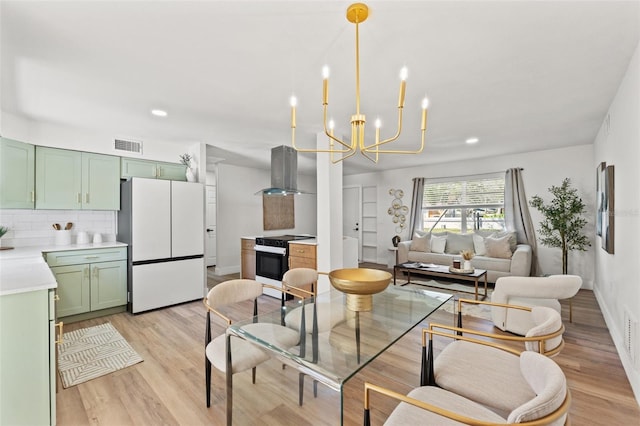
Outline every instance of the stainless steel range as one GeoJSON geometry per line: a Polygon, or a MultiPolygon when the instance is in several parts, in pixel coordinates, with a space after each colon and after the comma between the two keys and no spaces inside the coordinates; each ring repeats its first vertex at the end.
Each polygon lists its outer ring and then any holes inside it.
{"type": "MultiPolygon", "coordinates": [[[[292,241],[315,238],[314,236],[306,235],[283,235],[281,236],[257,237],[255,246],[254,246],[256,257],[256,281],[278,287],[282,287],[282,278],[284,274],[288,269],[289,264],[288,260],[289,254],[289,242],[292,241]]],[[[266,288],[264,294],[277,298],[281,298],[281,293],[275,290],[266,288]]]]}

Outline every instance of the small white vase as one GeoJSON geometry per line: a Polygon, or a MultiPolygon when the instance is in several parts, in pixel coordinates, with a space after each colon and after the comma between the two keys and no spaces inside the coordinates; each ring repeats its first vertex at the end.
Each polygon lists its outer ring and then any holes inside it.
{"type": "Polygon", "coordinates": [[[472,265],[470,260],[465,260],[463,265],[463,269],[465,270],[469,270],[473,269],[472,265]]]}
{"type": "Polygon", "coordinates": [[[186,178],[188,182],[195,182],[195,174],[192,168],[191,167],[187,167],[186,172],[186,178]]]}

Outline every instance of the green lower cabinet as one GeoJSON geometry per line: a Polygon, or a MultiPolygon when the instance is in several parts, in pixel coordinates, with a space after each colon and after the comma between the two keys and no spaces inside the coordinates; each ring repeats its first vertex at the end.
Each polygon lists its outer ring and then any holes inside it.
{"type": "Polygon", "coordinates": [[[91,266],[91,310],[93,311],[127,304],[127,289],[126,285],[127,279],[127,265],[126,261],[116,261],[114,262],[108,262],[93,264],[91,266]]]}
{"type": "MultiPolygon", "coordinates": [[[[68,321],[68,317],[97,312],[96,316],[102,315],[99,311],[111,308],[124,307],[127,303],[127,247],[116,247],[112,248],[58,251],[46,253],[46,259],[58,283],[58,291],[57,316],[68,321]]],[[[83,318],[75,317],[74,321],[83,318]]]]}
{"type": "Polygon", "coordinates": [[[55,364],[55,332],[54,321],[50,311],[53,310],[53,290],[45,289],[0,296],[0,425],[55,425],[55,405],[56,401],[55,384],[56,377],[55,364]]]}
{"type": "Polygon", "coordinates": [[[90,265],[81,265],[63,266],[51,268],[58,284],[58,292],[59,300],[57,306],[57,313],[59,317],[65,317],[70,315],[74,315],[90,311],[90,277],[89,279],[90,265]]]}

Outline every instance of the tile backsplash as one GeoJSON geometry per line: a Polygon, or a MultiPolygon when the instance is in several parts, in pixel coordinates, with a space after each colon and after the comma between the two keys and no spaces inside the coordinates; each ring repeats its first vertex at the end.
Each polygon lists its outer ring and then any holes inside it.
{"type": "Polygon", "coordinates": [[[113,211],[54,210],[0,209],[0,225],[10,228],[8,232],[0,239],[0,245],[7,247],[18,247],[50,245],[55,245],[55,231],[52,225],[58,223],[63,229],[68,222],[74,223],[71,232],[71,243],[75,245],[78,232],[87,232],[91,242],[95,233],[101,233],[103,241],[115,241],[117,229],[117,212],[113,211]]]}

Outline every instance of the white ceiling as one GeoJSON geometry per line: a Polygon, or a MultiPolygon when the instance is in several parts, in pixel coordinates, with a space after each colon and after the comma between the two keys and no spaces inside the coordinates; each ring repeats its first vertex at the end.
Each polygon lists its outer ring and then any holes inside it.
{"type": "MultiPolygon", "coordinates": [[[[1,34],[2,110],[28,119],[128,136],[151,143],[155,140],[189,144],[199,141],[215,146],[212,154],[234,164],[268,168],[270,148],[291,142],[289,97],[294,91],[298,98],[297,145],[311,146],[322,127],[321,68],[325,63],[331,66],[329,110],[341,134],[350,135],[349,120],[355,109],[355,27],[344,18],[348,1],[104,1],[0,1],[1,34]],[[163,119],[149,114],[151,108],[167,109],[169,116],[163,119]]],[[[383,122],[382,137],[394,132],[399,70],[405,64],[409,69],[403,133],[397,143],[400,149],[412,149],[419,143],[420,101],[426,95],[430,98],[429,125],[425,152],[414,156],[385,155],[377,165],[355,156],[345,161],[344,174],[592,143],[640,38],[640,1],[511,1],[369,1],[370,18],[360,26],[362,112],[368,116],[368,138],[373,136],[373,121],[379,116],[383,122]],[[464,140],[472,135],[481,139],[477,145],[466,146],[464,140]]],[[[306,173],[315,167],[314,155],[299,154],[299,169],[306,173]]]]}

